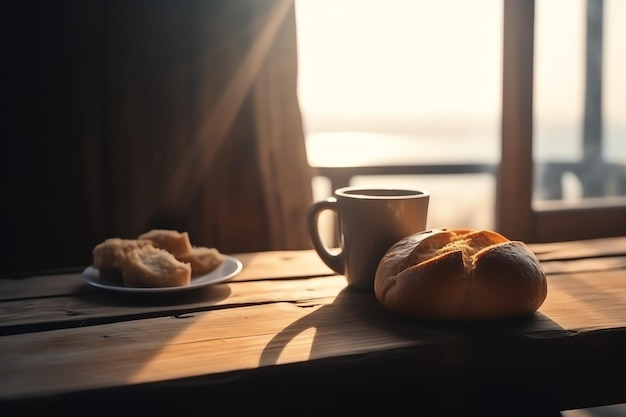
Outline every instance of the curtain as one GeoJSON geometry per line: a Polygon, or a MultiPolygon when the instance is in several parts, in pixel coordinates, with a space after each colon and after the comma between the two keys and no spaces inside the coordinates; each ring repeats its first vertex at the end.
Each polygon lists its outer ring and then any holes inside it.
{"type": "Polygon", "coordinates": [[[1,272],[29,271],[89,265],[92,247],[109,236],[132,238],[154,227],[188,231],[193,245],[215,247],[224,253],[310,248],[304,217],[312,201],[311,170],[307,162],[302,122],[297,97],[297,56],[294,0],[183,1],[165,0],[119,1],[13,2],[4,18],[11,23],[3,29],[6,64],[3,80],[5,119],[2,145],[2,236],[10,246],[1,272]]]}

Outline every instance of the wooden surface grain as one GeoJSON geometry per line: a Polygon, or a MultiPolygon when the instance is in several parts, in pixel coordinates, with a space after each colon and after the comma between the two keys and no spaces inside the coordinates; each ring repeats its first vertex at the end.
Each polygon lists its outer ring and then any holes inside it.
{"type": "Polygon", "coordinates": [[[0,362],[0,401],[46,397],[98,390],[169,383],[176,388],[181,381],[198,378],[207,383],[228,385],[229,375],[280,375],[300,364],[316,363],[318,368],[333,360],[327,372],[347,366],[374,367],[380,371],[434,376],[439,372],[469,372],[480,363],[482,378],[502,376],[505,371],[515,374],[539,374],[559,392],[562,406],[588,406],[586,402],[609,401],[623,385],[595,387],[594,372],[603,375],[624,366],[623,352],[626,347],[626,238],[591,242],[531,246],[541,258],[548,277],[548,297],[537,313],[527,318],[494,323],[464,324],[427,323],[396,316],[384,310],[372,294],[347,288],[345,278],[330,271],[311,250],[236,255],[245,264],[242,273],[234,279],[194,291],[151,296],[112,292],[86,285],[79,274],[34,277],[21,280],[0,280],[0,362]]]}

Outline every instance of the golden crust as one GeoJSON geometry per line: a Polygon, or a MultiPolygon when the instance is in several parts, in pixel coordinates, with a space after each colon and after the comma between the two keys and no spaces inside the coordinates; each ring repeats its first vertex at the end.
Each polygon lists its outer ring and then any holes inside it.
{"type": "Polygon", "coordinates": [[[93,267],[100,269],[115,269],[119,268],[119,260],[123,258],[128,253],[133,250],[147,246],[152,246],[152,241],[141,239],[131,239],[109,238],[94,247],[93,252],[93,267]]]}
{"type": "Polygon", "coordinates": [[[137,239],[146,239],[152,241],[154,246],[165,250],[177,257],[181,255],[189,253],[192,249],[192,247],[188,233],[189,232],[179,232],[175,230],[161,229],[154,229],[140,235],[137,239]]]}
{"type": "Polygon", "coordinates": [[[216,249],[208,248],[192,248],[187,232],[179,232],[174,230],[154,229],[141,235],[136,239],[109,238],[94,247],[92,265],[99,270],[102,278],[118,282],[130,287],[156,287],[185,286],[190,284],[192,272],[196,275],[202,273],[206,273],[216,268],[222,262],[223,257],[216,249]],[[193,265],[196,271],[191,271],[193,265]]]}
{"type": "Polygon", "coordinates": [[[509,318],[533,313],[540,307],[547,295],[547,283],[545,274],[537,258],[523,242],[512,241],[494,231],[463,229],[446,229],[442,228],[414,234],[403,239],[391,247],[380,262],[375,278],[374,290],[377,298],[383,306],[397,313],[422,319],[441,320],[488,320],[509,318]]]}
{"type": "Polygon", "coordinates": [[[209,273],[217,268],[223,261],[223,256],[216,248],[202,247],[194,247],[187,253],[177,256],[177,259],[190,264],[192,269],[192,274],[196,275],[209,273]]]}
{"type": "Polygon", "coordinates": [[[190,264],[178,261],[172,254],[165,250],[156,248],[151,246],[147,246],[129,252],[125,257],[120,260],[120,270],[125,286],[130,287],[163,287],[186,286],[190,285],[191,273],[191,268],[190,264]]]}

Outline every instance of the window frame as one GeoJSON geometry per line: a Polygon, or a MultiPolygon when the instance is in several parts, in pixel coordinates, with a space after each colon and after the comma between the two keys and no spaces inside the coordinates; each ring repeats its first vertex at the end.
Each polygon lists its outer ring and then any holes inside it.
{"type": "Polygon", "coordinates": [[[556,207],[546,204],[533,207],[534,168],[533,157],[533,93],[535,0],[504,0],[503,33],[502,100],[502,137],[501,160],[498,166],[496,192],[496,229],[510,238],[533,242],[562,241],[626,235],[626,202],[619,199],[609,204],[605,200],[589,201],[580,206],[556,207]]]}

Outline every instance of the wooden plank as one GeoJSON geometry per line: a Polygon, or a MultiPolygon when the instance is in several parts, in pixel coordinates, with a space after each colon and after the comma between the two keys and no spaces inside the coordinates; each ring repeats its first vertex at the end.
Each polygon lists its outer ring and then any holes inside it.
{"type": "Polygon", "coordinates": [[[139,383],[204,374],[220,373],[263,366],[400,348],[439,344],[478,338],[497,339],[520,338],[547,339],[611,328],[626,337],[626,281],[622,270],[599,273],[564,274],[551,276],[548,298],[537,314],[525,320],[469,325],[454,325],[419,322],[390,314],[383,310],[372,294],[342,289],[341,277],[329,277],[300,281],[254,282],[236,284],[251,296],[255,289],[261,289],[258,300],[267,300],[271,290],[269,284],[275,284],[274,289],[285,293],[273,299],[288,298],[285,294],[302,301],[297,303],[273,303],[197,312],[176,316],[161,317],[60,330],[3,336],[0,340],[0,357],[3,363],[3,371],[0,375],[0,398],[139,383]],[[315,297],[327,294],[326,299],[306,297],[306,293],[314,290],[315,297]],[[281,284],[293,284],[292,288],[282,288],[281,284]],[[329,284],[325,293],[319,286],[329,284]],[[306,288],[302,283],[316,283],[306,288]]]}
{"type": "Polygon", "coordinates": [[[189,292],[166,294],[137,294],[119,293],[102,290],[96,292],[66,297],[51,297],[31,301],[27,300],[5,301],[0,304],[0,334],[47,330],[57,328],[85,326],[116,321],[159,316],[175,316],[193,312],[234,306],[286,302],[305,304],[315,302],[322,304],[324,299],[333,297],[347,285],[344,277],[336,275],[319,278],[238,282],[217,284],[189,292]]]}
{"type": "MultiPolygon", "coordinates": [[[[395,349],[441,346],[432,359],[441,360],[454,367],[456,362],[464,363],[465,343],[478,347],[480,351],[497,350],[507,346],[507,356],[524,358],[523,352],[514,353],[518,340],[540,340],[553,339],[576,351],[574,341],[560,323],[541,313],[527,320],[483,325],[441,325],[404,319],[385,312],[369,293],[344,290],[326,304],[304,307],[290,303],[278,303],[194,313],[181,318],[165,317],[54,331],[0,337],[0,353],[3,363],[0,379],[0,399],[54,394],[77,390],[112,387],[203,375],[215,375],[218,379],[224,373],[240,370],[326,358],[356,355],[395,349]]],[[[429,357],[415,363],[422,367],[434,366],[429,357]]],[[[552,343],[550,356],[554,357],[560,348],[552,343]]],[[[551,300],[542,311],[551,312],[551,300]]],[[[493,359],[501,356],[501,352],[487,355],[493,359]]]]}
{"type": "Polygon", "coordinates": [[[345,277],[337,275],[294,280],[290,271],[305,275],[316,266],[299,269],[305,262],[320,263],[313,251],[297,252],[295,258],[276,260],[277,253],[266,253],[248,260],[250,277],[209,287],[182,297],[138,297],[100,290],[38,299],[0,302],[0,331],[43,322],[70,323],[75,328],[0,336],[0,399],[36,398],[44,395],[123,386],[127,389],[151,382],[170,381],[168,387],[186,390],[185,384],[176,382],[196,377],[215,382],[228,381],[232,373],[261,367],[271,372],[275,365],[287,366],[316,360],[309,369],[315,369],[318,360],[335,360],[324,368],[330,370],[352,363],[353,370],[362,366],[397,366],[393,372],[414,372],[420,375],[454,369],[471,374],[476,366],[487,379],[503,373],[548,378],[559,393],[562,407],[579,407],[613,400],[621,388],[609,389],[593,382],[624,365],[620,355],[626,341],[626,277],[624,273],[624,256],[605,257],[609,254],[621,254],[622,239],[539,246],[549,281],[549,296],[537,314],[525,320],[464,325],[426,323],[395,316],[383,310],[372,294],[345,289],[345,277]],[[275,281],[277,261],[291,263],[275,281]],[[385,357],[402,359],[376,365],[372,363],[385,357]],[[603,357],[591,358],[601,350],[603,357]],[[570,375],[557,381],[559,375],[570,375]]]}
{"type": "MultiPolygon", "coordinates": [[[[50,297],[31,301],[19,300],[0,302],[2,314],[0,321],[0,334],[89,325],[142,317],[173,316],[190,312],[223,308],[231,306],[278,302],[288,302],[299,303],[332,297],[345,287],[346,283],[344,276],[330,276],[303,280],[289,279],[223,283],[183,293],[149,295],[118,293],[103,290],[73,294],[68,297],[50,297]]],[[[626,257],[584,259],[569,261],[550,261],[541,263],[549,278],[551,298],[553,291],[562,292],[565,284],[568,292],[583,292],[581,300],[588,296],[601,297],[597,294],[612,294],[607,299],[606,308],[611,308],[611,297],[623,296],[625,282],[621,277],[626,269],[626,257]]]]}
{"type": "Polygon", "coordinates": [[[583,332],[594,329],[626,328],[626,271],[621,270],[600,271],[584,273],[580,272],[550,275],[548,282],[548,296],[539,311],[564,329],[583,332]]]}
{"type": "Polygon", "coordinates": [[[243,271],[231,281],[259,280],[264,279],[289,278],[311,277],[327,275],[336,275],[336,273],[323,263],[315,251],[311,250],[301,250],[277,251],[236,254],[234,256],[241,260],[244,266],[243,271]]]}
{"type": "Polygon", "coordinates": [[[626,275],[626,256],[618,256],[620,257],[587,258],[570,260],[552,261],[542,261],[541,266],[547,274],[552,274],[575,273],[602,271],[617,270],[622,269],[626,275]]]}
{"type": "MultiPolygon", "coordinates": [[[[242,272],[229,281],[233,282],[255,280],[330,275],[335,274],[319,258],[314,250],[295,250],[237,254],[233,255],[241,260],[244,265],[242,272]]],[[[101,291],[84,284],[81,274],[60,274],[11,279],[0,279],[0,301],[25,298],[45,297],[101,291]]],[[[619,237],[567,242],[559,242],[528,245],[535,252],[540,260],[545,261],[577,259],[588,257],[601,257],[617,255],[626,255],[626,237],[619,237]]]]}
{"type": "Polygon", "coordinates": [[[311,345],[317,327],[343,337],[320,349],[328,354],[342,352],[351,354],[382,347],[397,346],[394,336],[362,334],[364,321],[348,310],[346,315],[330,314],[317,318],[323,311],[321,307],[303,308],[288,304],[274,304],[198,313],[182,319],[162,318],[117,323],[100,326],[1,337],[0,352],[3,359],[3,371],[0,376],[0,398],[32,394],[47,394],[71,390],[103,387],[152,381],[209,373],[215,373],[256,367],[261,363],[307,360],[311,355],[311,345]],[[366,348],[355,346],[354,341],[363,340],[374,342],[373,337],[379,341],[366,348]]]}
{"type": "Polygon", "coordinates": [[[81,274],[77,273],[71,273],[69,274],[47,275],[17,278],[4,278],[0,279],[0,301],[53,296],[75,294],[93,291],[90,287],[86,286],[81,274]]]}
{"type": "Polygon", "coordinates": [[[541,261],[578,259],[622,255],[626,255],[626,236],[624,237],[606,238],[561,242],[534,244],[528,244],[529,248],[534,251],[541,261]]]}
{"type": "Polygon", "coordinates": [[[509,337],[513,334],[548,332],[553,336],[563,331],[541,315],[536,315],[532,320],[499,326],[500,334],[491,326],[472,330],[414,322],[384,312],[370,293],[343,291],[332,303],[304,308],[293,304],[281,303],[195,313],[184,318],[157,318],[62,330],[0,337],[0,354],[4,363],[0,379],[0,398],[55,394],[75,390],[112,387],[209,374],[216,374],[259,367],[408,347],[432,345],[462,340],[466,337],[509,337]]]}
{"type": "MultiPolygon", "coordinates": [[[[313,250],[292,250],[290,251],[278,251],[251,253],[244,253],[232,255],[242,262],[243,268],[240,274],[228,281],[235,282],[251,280],[255,280],[334,275],[334,271],[327,267],[313,250]]],[[[80,273],[75,274],[45,275],[24,278],[0,279],[0,301],[16,299],[46,297],[63,295],[99,292],[101,290],[86,285],[80,273]]]]}

